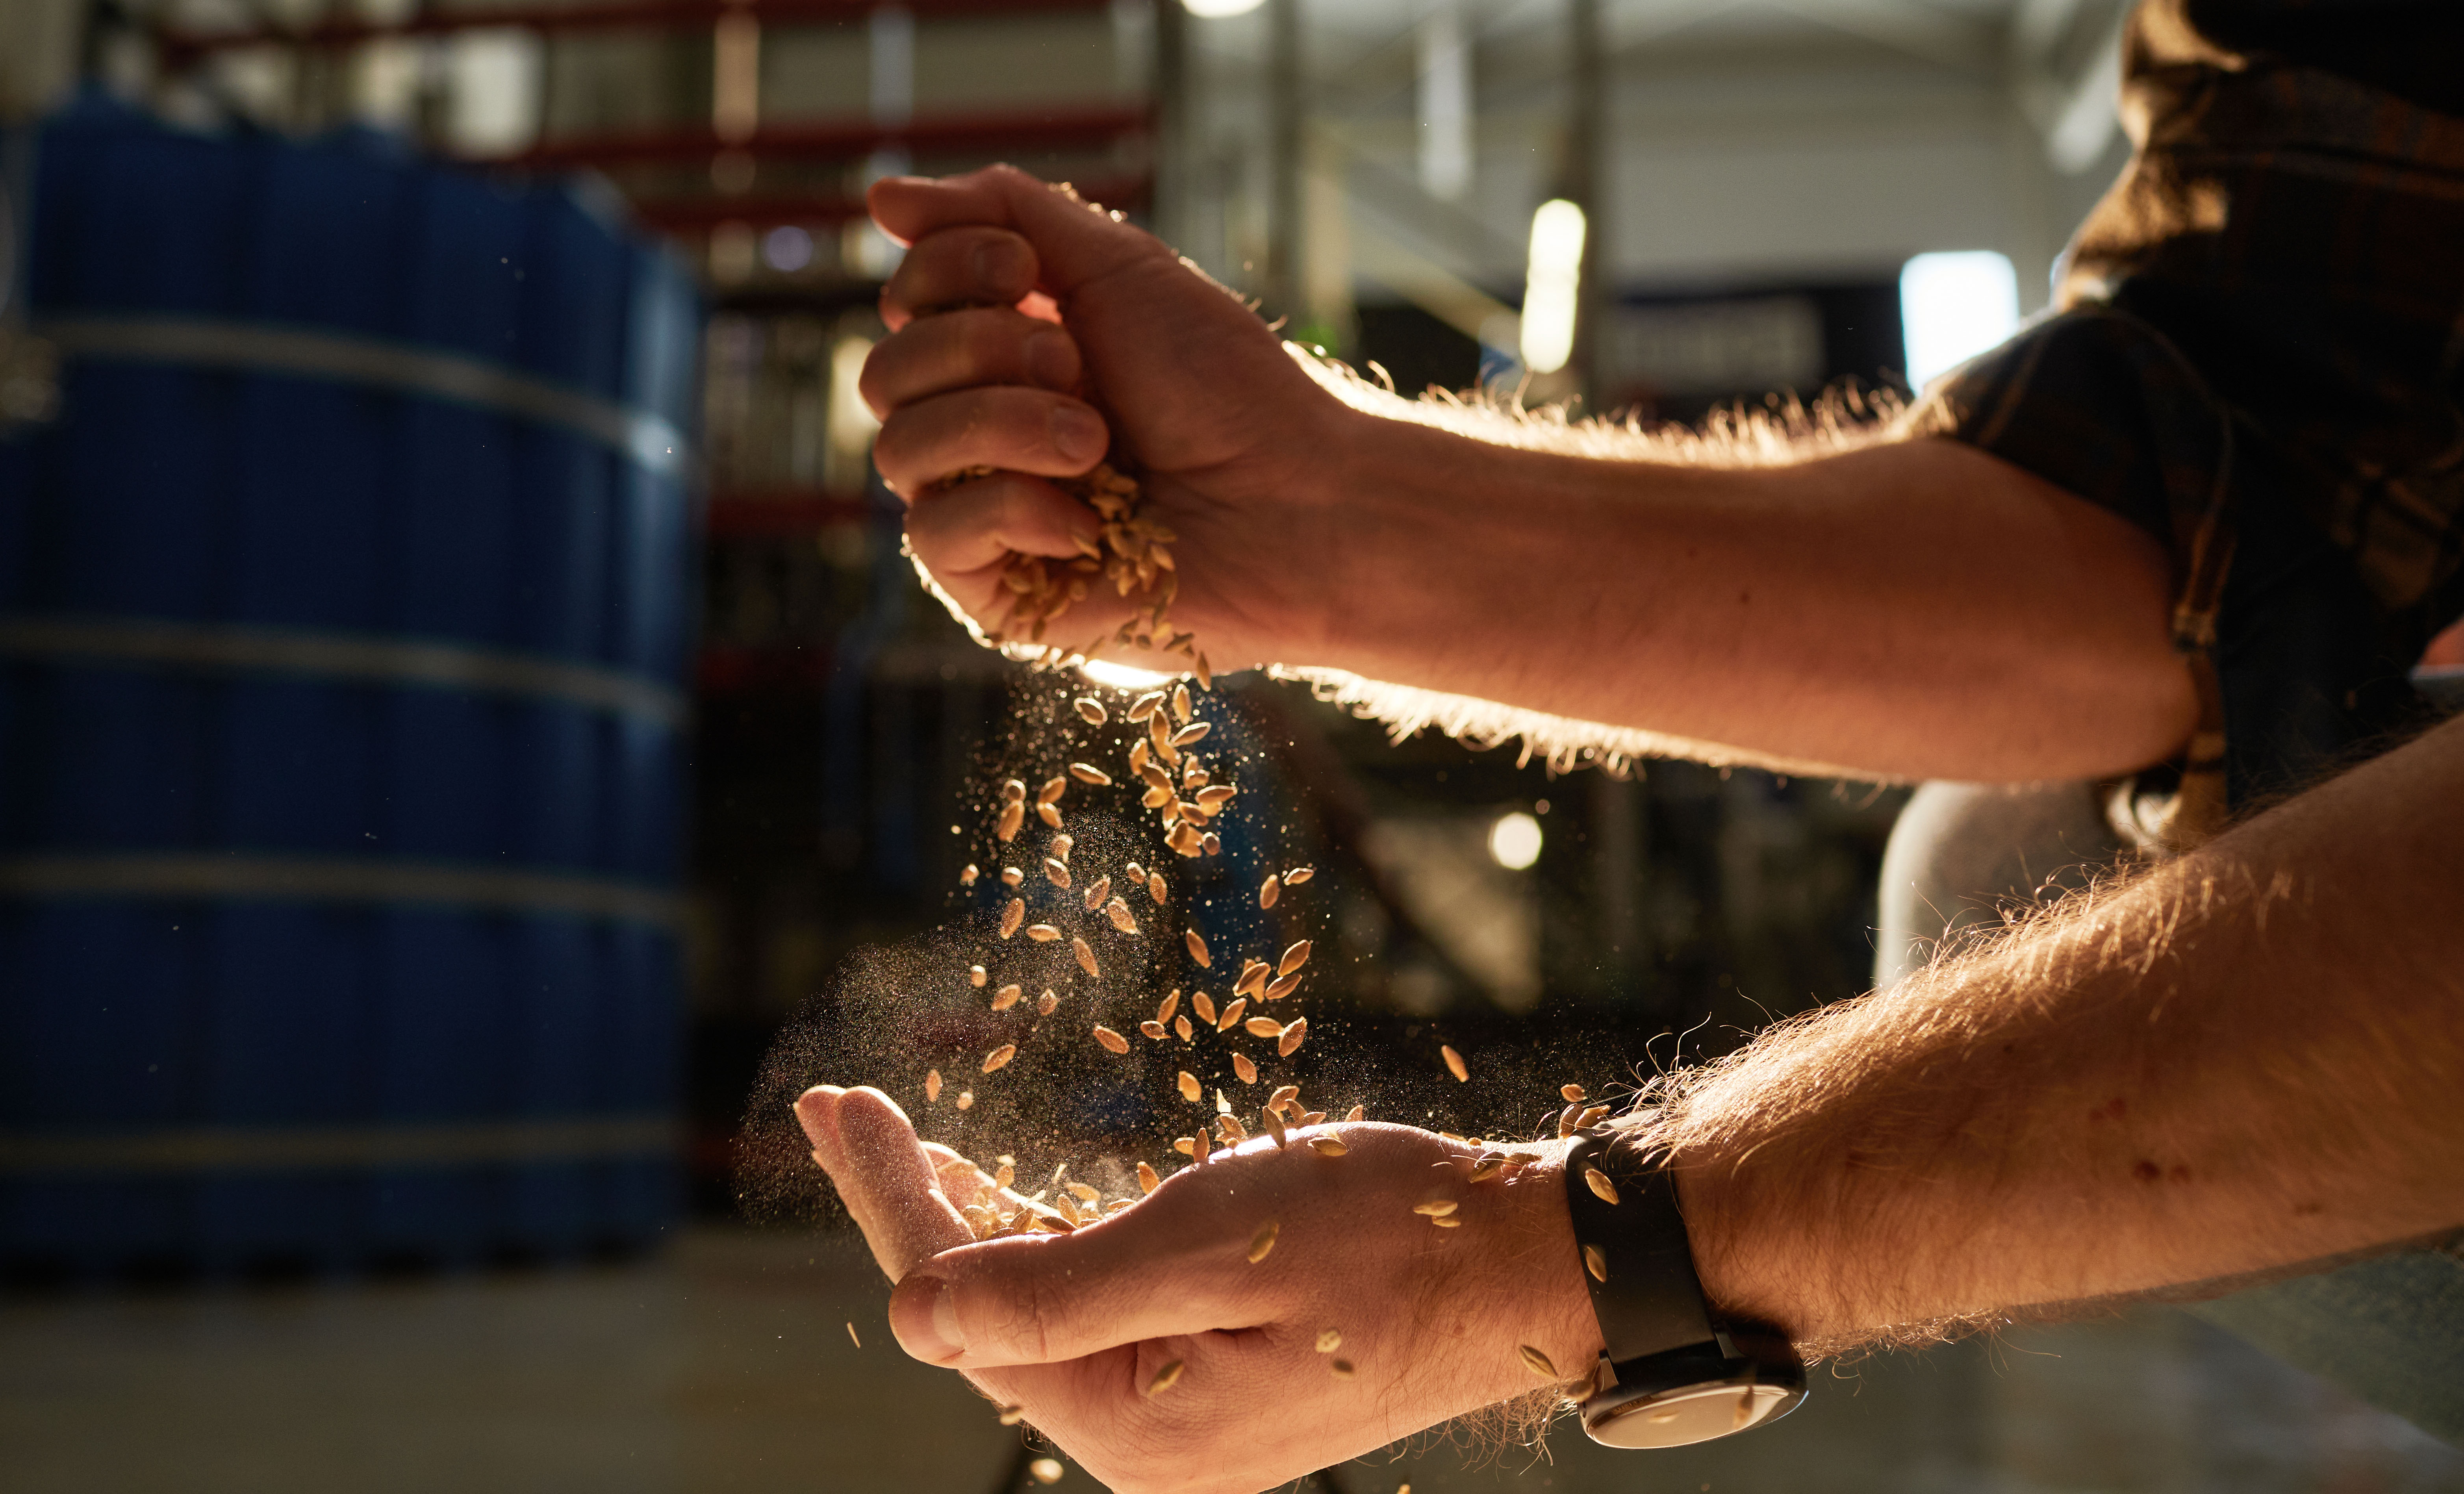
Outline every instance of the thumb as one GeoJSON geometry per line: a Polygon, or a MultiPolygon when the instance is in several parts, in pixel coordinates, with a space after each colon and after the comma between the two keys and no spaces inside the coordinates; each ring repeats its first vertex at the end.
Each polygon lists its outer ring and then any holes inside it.
{"type": "Polygon", "coordinates": [[[1170,250],[1152,235],[1061,188],[1009,165],[999,165],[947,179],[884,178],[868,190],[868,209],[885,231],[910,244],[932,232],[952,227],[987,225],[1010,229],[1027,239],[1039,256],[1041,288],[1061,297],[1089,281],[1143,259],[1177,263],[1170,250]]]}
{"type": "Polygon", "coordinates": [[[1014,1236],[943,1252],[900,1281],[890,1302],[890,1325],[907,1352],[930,1363],[964,1370],[1068,1361],[1141,1340],[1258,1326],[1271,1320],[1275,1287],[1291,1260],[1252,1264],[1247,1259],[1253,1230],[1192,1229],[1204,1222],[1159,1194],[1122,1213],[1065,1236],[1014,1236]]]}

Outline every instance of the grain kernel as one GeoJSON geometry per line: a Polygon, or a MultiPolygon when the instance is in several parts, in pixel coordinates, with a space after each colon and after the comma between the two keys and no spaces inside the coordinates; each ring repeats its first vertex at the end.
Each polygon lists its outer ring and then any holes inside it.
{"type": "Polygon", "coordinates": [[[968,863],[959,873],[959,882],[962,887],[972,887],[981,874],[979,868],[975,863],[968,863]]]}
{"type": "Polygon", "coordinates": [[[1192,1043],[1194,1039],[1194,1031],[1187,1015],[1175,1018],[1173,1028],[1185,1044],[1192,1043]]]}
{"type": "Polygon", "coordinates": [[[1175,718],[1179,722],[1186,723],[1191,719],[1193,713],[1191,697],[1185,684],[1176,684],[1171,693],[1170,702],[1175,718]]]}
{"type": "Polygon", "coordinates": [[[1083,906],[1090,912],[1103,905],[1110,891],[1111,880],[1107,874],[1099,877],[1086,889],[1083,897],[1083,906]]]}
{"type": "Polygon", "coordinates": [[[998,818],[995,832],[998,840],[1003,843],[1011,842],[1023,827],[1024,812],[1023,802],[1012,801],[1004,805],[998,818]]]}
{"type": "Polygon", "coordinates": [[[1583,1110],[1574,1123],[1574,1130],[1579,1131],[1588,1129],[1604,1119],[1611,1113],[1612,1107],[1605,1105],[1594,1105],[1583,1110]]]}
{"type": "Polygon", "coordinates": [[[1115,1054],[1126,1054],[1131,1046],[1126,1038],[1110,1028],[1099,1024],[1092,1029],[1092,1034],[1098,1044],[1107,1050],[1115,1054]]]}
{"type": "Polygon", "coordinates": [[[1066,890],[1071,886],[1071,875],[1066,863],[1054,857],[1045,857],[1043,866],[1044,871],[1049,881],[1059,888],[1066,890]]]}
{"type": "Polygon", "coordinates": [[[1151,1039],[1159,1041],[1168,1035],[1168,1030],[1162,1023],[1151,1020],[1140,1022],[1139,1027],[1141,1034],[1151,1039]]]}
{"type": "Polygon", "coordinates": [[[1348,1153],[1348,1145],[1335,1136],[1322,1135],[1309,1138],[1308,1144],[1321,1154],[1331,1157],[1339,1157],[1348,1153]]]}
{"type": "Polygon", "coordinates": [[[1460,1218],[1451,1217],[1431,1219],[1433,1226],[1441,1228],[1459,1228],[1463,1221],[1460,1218]]]}
{"type": "Polygon", "coordinates": [[[1000,937],[1006,939],[1013,935],[1019,929],[1024,917],[1025,907],[1023,899],[1014,897],[1004,907],[1000,923],[1000,937]]]}
{"type": "Polygon", "coordinates": [[[1216,1021],[1217,1011],[1211,998],[1202,990],[1194,993],[1191,998],[1191,1009],[1199,1020],[1211,1024],[1216,1021]]]}
{"type": "Polygon", "coordinates": [[[1308,1028],[1308,1019],[1301,1018],[1284,1027],[1278,1042],[1278,1055],[1284,1057],[1288,1057],[1302,1045],[1306,1039],[1308,1028]]]}
{"type": "Polygon", "coordinates": [[[1255,1084],[1258,1078],[1258,1070],[1254,1063],[1244,1054],[1235,1052],[1232,1057],[1232,1064],[1237,1076],[1243,1084],[1255,1084]]]}
{"type": "Polygon", "coordinates": [[[1303,885],[1311,879],[1315,873],[1312,867],[1302,867],[1287,870],[1283,875],[1284,885],[1287,888],[1303,885]]]}
{"type": "Polygon", "coordinates": [[[1289,1145],[1287,1130],[1280,1113],[1270,1109],[1263,1111],[1263,1118],[1266,1128],[1276,1146],[1280,1151],[1289,1145]]]}
{"type": "Polygon", "coordinates": [[[1180,994],[1177,988],[1172,991],[1159,1002],[1155,1017],[1157,1022],[1167,1022],[1172,1020],[1178,1006],[1180,994]]]}
{"type": "Polygon", "coordinates": [[[1107,917],[1119,932],[1135,935],[1139,931],[1133,915],[1127,903],[1120,896],[1113,896],[1105,904],[1104,911],[1107,917]]]}
{"type": "Polygon", "coordinates": [[[1279,876],[1269,874],[1261,886],[1258,895],[1258,905],[1263,910],[1269,910],[1277,905],[1282,885],[1279,876]]]}
{"type": "Polygon", "coordinates": [[[1311,940],[1304,939],[1295,942],[1285,951],[1277,964],[1276,971],[1277,976],[1288,975],[1300,969],[1308,962],[1311,950],[1311,940]]]}
{"type": "Polygon", "coordinates": [[[1347,1112],[1346,1119],[1347,1123],[1361,1123],[1365,1118],[1365,1105],[1355,1105],[1347,1112]]]}
{"type": "Polygon", "coordinates": [[[1040,805],[1054,803],[1063,796],[1068,785],[1068,779],[1065,776],[1055,776],[1045,783],[1036,796],[1036,802],[1040,805]]]}
{"type": "Polygon", "coordinates": [[[1441,1055],[1449,1072],[1459,1082],[1467,1082],[1468,1077],[1467,1067],[1460,1053],[1449,1045],[1441,1045],[1441,1055]]]}
{"type": "Polygon", "coordinates": [[[1254,996],[1262,992],[1266,981],[1272,973],[1272,967],[1263,961],[1251,961],[1245,963],[1241,977],[1234,986],[1235,995],[1254,996]]]}
{"type": "Polygon", "coordinates": [[[1090,697],[1081,697],[1072,701],[1073,708],[1081,717],[1092,725],[1101,726],[1107,723],[1108,713],[1100,701],[1090,697]]]}
{"type": "Polygon", "coordinates": [[[1020,868],[1013,867],[1004,867],[1000,874],[1000,879],[1005,887],[1016,889],[1023,882],[1023,873],[1020,868]]]}
{"type": "Polygon", "coordinates": [[[1594,1194],[1612,1205],[1619,1204],[1620,1198],[1613,1181],[1596,1168],[1587,1165],[1584,1169],[1584,1181],[1594,1194]]]}
{"type": "Polygon", "coordinates": [[[1062,815],[1054,804],[1047,802],[1038,804],[1036,810],[1039,819],[1049,827],[1057,830],[1063,825],[1062,815]]]}
{"type": "Polygon", "coordinates": [[[1194,1137],[1183,1136],[1176,1139],[1173,1144],[1173,1149],[1185,1155],[1193,1154],[1194,1145],[1194,1137]]]}
{"type": "Polygon", "coordinates": [[[1502,1172],[1507,1164],[1503,1156],[1483,1157],[1474,1164],[1467,1180],[1474,1184],[1483,1182],[1502,1172]]]}
{"type": "Polygon", "coordinates": [[[1280,1110],[1291,1105],[1299,1096],[1299,1087],[1295,1085],[1285,1085],[1277,1087],[1271,1091],[1265,1104],[1268,1109],[1280,1110]]]}
{"type": "Polygon", "coordinates": [[[1147,1162],[1141,1160],[1136,1163],[1135,1171],[1142,1194],[1152,1194],[1159,1184],[1159,1178],[1155,1169],[1147,1162]]]}
{"type": "Polygon", "coordinates": [[[1092,949],[1082,936],[1072,935],[1071,940],[1073,953],[1079,965],[1091,978],[1100,979],[1101,972],[1092,949]]]}
{"type": "Polygon", "coordinates": [[[1014,1426],[1023,1419],[1025,1410],[1021,1406],[1006,1405],[997,1407],[997,1419],[1001,1426],[1014,1426]]]}
{"type": "Polygon", "coordinates": [[[1004,782],[1001,791],[1002,801],[1010,802],[1023,802],[1027,788],[1022,780],[1010,779],[1004,782]]]}
{"type": "Polygon", "coordinates": [[[1224,1007],[1216,1023],[1218,1031],[1227,1031],[1240,1022],[1242,1014],[1248,1004],[1245,998],[1237,998],[1224,1007]]]}
{"type": "Polygon", "coordinates": [[[928,1104],[936,1103],[943,1084],[937,1068],[928,1069],[924,1087],[928,1104]]]}
{"type": "Polygon", "coordinates": [[[1197,1103],[1201,1099],[1202,1090],[1199,1082],[1193,1073],[1183,1070],[1177,1076],[1177,1088],[1184,1100],[1190,1103],[1197,1103]]]}
{"type": "Polygon", "coordinates": [[[1152,900],[1159,906],[1167,901],[1167,886],[1159,872],[1150,872],[1147,881],[1147,888],[1152,900]]]}
{"type": "Polygon", "coordinates": [[[1049,852],[1049,856],[1060,861],[1066,866],[1074,846],[1074,838],[1065,833],[1052,838],[1049,852]]]}
{"type": "Polygon", "coordinates": [[[1040,1458],[1029,1462],[1028,1471],[1036,1483],[1052,1485],[1065,1476],[1065,1466],[1057,1460],[1049,1458],[1040,1458]]]}
{"type": "Polygon", "coordinates": [[[1058,994],[1048,987],[1038,1000],[1036,1010],[1039,1016],[1049,1016],[1057,1007],[1059,1000],[1058,994]]]}
{"type": "Polygon", "coordinates": [[[1284,1024],[1270,1017],[1249,1018],[1244,1024],[1245,1029],[1250,1035],[1265,1038],[1280,1038],[1284,1024]]]}
{"type": "Polygon", "coordinates": [[[1553,1363],[1541,1350],[1529,1345],[1521,1345],[1518,1350],[1519,1354],[1526,1366],[1542,1378],[1553,1380],[1560,1378],[1553,1363]]]}
{"type": "Polygon", "coordinates": [[[1004,1044],[989,1052],[981,1064],[981,1072],[988,1075],[1006,1066],[1016,1055],[1017,1047],[1016,1044],[1004,1044]]]}
{"type": "Polygon", "coordinates": [[[1434,1219],[1445,1217],[1456,1212],[1460,1205],[1453,1199],[1432,1199],[1414,1205],[1412,1213],[1434,1219]]]}
{"type": "Polygon", "coordinates": [[[1055,926],[1038,923],[1027,927],[1025,933],[1033,942],[1050,942],[1058,940],[1061,936],[1061,931],[1055,926]]]}
{"type": "Polygon", "coordinates": [[[1281,1000],[1296,991],[1303,978],[1298,972],[1278,978],[1267,984],[1261,994],[1261,1000],[1265,1001],[1281,1000]]]}
{"type": "Polygon", "coordinates": [[[1204,936],[1194,927],[1184,929],[1184,941],[1191,957],[1202,968],[1211,968],[1211,957],[1204,936]]]}
{"type": "Polygon", "coordinates": [[[985,986],[988,980],[988,973],[983,965],[975,965],[970,967],[969,978],[971,985],[978,988],[985,986]]]}
{"type": "Polygon", "coordinates": [[[1571,1103],[1582,1103],[1587,1096],[1582,1085],[1570,1083],[1561,1087],[1559,1091],[1562,1099],[1571,1103]]]}
{"type": "Polygon", "coordinates": [[[1273,1248],[1279,1235],[1279,1221],[1268,1220],[1254,1234],[1246,1249],[1246,1259],[1250,1264],[1260,1263],[1273,1248]]]}
{"type": "Polygon", "coordinates": [[[1013,983],[999,988],[992,999],[991,1009],[996,1012],[1004,1011],[1017,1003],[1023,996],[1023,989],[1021,985],[1013,983]]]}
{"type": "Polygon", "coordinates": [[[955,1103],[955,1108],[962,1111],[971,1108],[974,1102],[974,1097],[971,1090],[966,1090],[961,1092],[955,1103]]]}
{"type": "Polygon", "coordinates": [[[1183,1370],[1183,1361],[1176,1359],[1167,1363],[1156,1372],[1148,1384],[1145,1394],[1150,1397],[1160,1395],[1171,1389],[1180,1379],[1183,1370]]]}
{"type": "Polygon", "coordinates": [[[1212,724],[1205,720],[1193,721],[1171,734],[1166,744],[1174,750],[1193,745],[1206,737],[1211,732],[1212,724]]]}
{"type": "Polygon", "coordinates": [[[1587,1271],[1596,1280],[1605,1283],[1607,1279],[1607,1267],[1604,1254],[1598,1245],[1587,1243],[1581,1249],[1587,1271]]]}
{"type": "Polygon", "coordinates": [[[1157,691],[1142,694],[1134,700],[1125,714],[1126,720],[1133,723],[1141,723],[1154,714],[1156,709],[1165,703],[1166,695],[1164,692],[1157,691]]]}

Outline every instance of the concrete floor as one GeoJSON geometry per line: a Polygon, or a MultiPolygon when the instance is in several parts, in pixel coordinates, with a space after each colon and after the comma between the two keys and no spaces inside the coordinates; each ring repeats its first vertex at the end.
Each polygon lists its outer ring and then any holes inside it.
{"type": "MultiPolygon", "coordinates": [[[[0,1488],[15,1494],[152,1490],[265,1494],[418,1491],[623,1494],[923,1490],[996,1494],[1019,1446],[957,1379],[910,1361],[889,1341],[878,1277],[853,1239],[696,1230],[655,1263],[600,1269],[371,1285],[0,1300],[0,1488]]],[[[1867,1364],[1845,1379],[1824,1374],[1807,1407],[1768,1432],[1689,1452],[1610,1454],[1563,1424],[1549,1439],[1552,1461],[1429,1444],[1345,1469],[1343,1494],[1494,1490],[1748,1494],[1818,1486],[1826,1494],[2464,1494],[2464,1456],[2179,1313],[2154,1312],[2120,1322],[2048,1329],[1867,1364]]],[[[1074,1470],[1059,1487],[1094,1487],[1074,1470]]]]}

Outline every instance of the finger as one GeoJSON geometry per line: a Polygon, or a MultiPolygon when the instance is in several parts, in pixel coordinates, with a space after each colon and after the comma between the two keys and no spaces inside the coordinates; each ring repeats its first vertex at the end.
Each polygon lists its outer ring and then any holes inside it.
{"type": "Polygon", "coordinates": [[[1041,390],[1003,385],[970,389],[935,396],[893,411],[875,439],[874,463],[886,481],[902,494],[913,494],[939,480],[971,468],[987,467],[1048,476],[1073,476],[1085,472],[1105,455],[1111,436],[1102,417],[1081,400],[1041,390]]]}
{"type": "Polygon", "coordinates": [[[939,1189],[934,1165],[899,1107],[875,1088],[842,1090],[816,1089],[799,1100],[797,1109],[815,1143],[815,1153],[846,1198],[885,1273],[895,1283],[916,1263],[972,1240],[972,1231],[939,1189]]]}
{"type": "Polygon", "coordinates": [[[1252,1327],[1265,1321],[1278,1272],[1265,1271],[1245,1259],[1258,1220],[1226,1226],[1216,1211],[1159,1207],[1160,1192],[1140,1206],[1067,1235],[998,1240],[948,1252],[899,1283],[889,1311],[893,1331],[909,1353],[927,1362],[962,1369],[1057,1363],[1154,1338],[1252,1327]]]}
{"type": "Polygon", "coordinates": [[[944,179],[887,178],[875,183],[867,194],[869,211],[885,231],[912,245],[937,231],[963,226],[989,226],[1014,230],[1034,246],[1039,261],[1040,287],[1063,297],[1088,281],[1141,260],[1176,258],[1159,240],[1103,210],[1009,165],[997,165],[962,176],[944,179]]]}
{"type": "Polygon", "coordinates": [[[928,318],[878,344],[866,360],[858,390],[877,417],[928,397],[976,385],[1024,384],[1060,392],[1073,387],[1084,367],[1074,338],[1057,326],[1006,308],[978,308],[928,318]]]}
{"type": "Polygon", "coordinates": [[[960,305],[1013,306],[1034,290],[1040,263],[1031,245],[1021,235],[1007,228],[968,224],[918,236],[882,291],[879,305],[886,325],[897,332],[910,320],[932,310],[960,305]]]}
{"type": "Polygon", "coordinates": [[[963,1211],[967,1206],[989,1202],[999,1192],[993,1180],[969,1159],[939,1143],[925,1142],[924,1151],[934,1166],[939,1188],[952,1205],[963,1211]]]}
{"type": "Polygon", "coordinates": [[[1046,482],[1011,473],[996,473],[917,498],[908,512],[906,526],[909,545],[918,561],[935,576],[946,580],[974,577],[999,569],[1012,553],[1057,558],[1084,555],[1080,541],[1094,544],[1099,533],[1097,518],[1086,505],[1046,482]]]}

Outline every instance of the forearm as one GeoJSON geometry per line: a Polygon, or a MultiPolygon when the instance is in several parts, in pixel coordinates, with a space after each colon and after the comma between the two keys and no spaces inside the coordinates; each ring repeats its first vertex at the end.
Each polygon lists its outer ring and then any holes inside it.
{"type": "Polygon", "coordinates": [[[1681,1090],[1662,1124],[1681,1153],[1681,1188],[1709,1294],[1727,1308],[1778,1322],[1802,1339],[1834,1348],[1934,1320],[2131,1294],[2270,1270],[2464,1225],[2464,723],[2455,723],[2252,822],[2197,853],[1900,986],[1771,1036],[1681,1090]]]}
{"type": "Polygon", "coordinates": [[[1359,416],[1329,466],[1341,584],[1324,598],[1324,664],[1372,677],[1728,747],[1755,759],[1833,765],[1880,777],[2032,780],[2123,771],[2167,756],[2188,734],[2193,710],[2187,673],[2167,649],[2167,564],[2155,543],[2124,521],[1970,449],[1941,441],[1896,442],[1770,468],[1719,468],[1576,456],[1503,447],[1396,421],[1359,416]]]}

